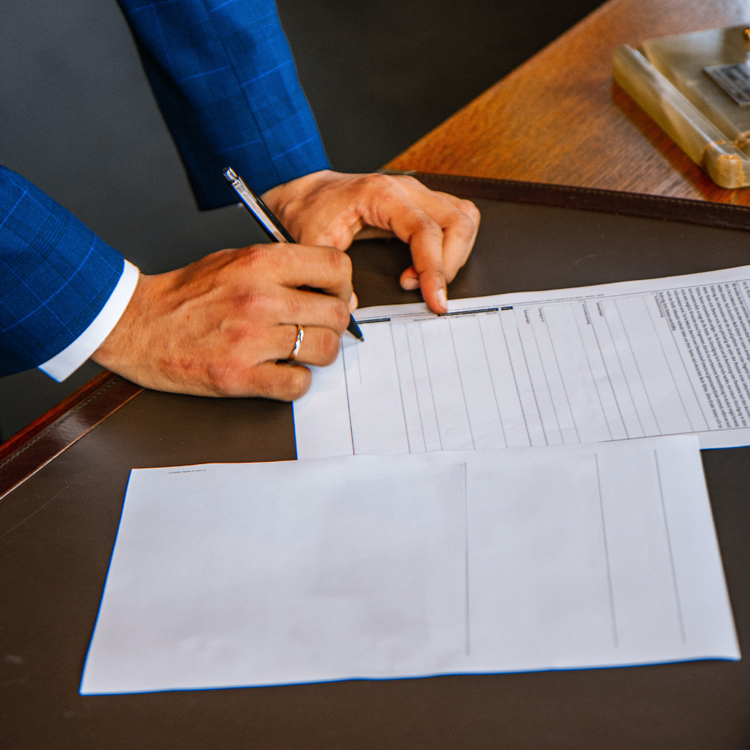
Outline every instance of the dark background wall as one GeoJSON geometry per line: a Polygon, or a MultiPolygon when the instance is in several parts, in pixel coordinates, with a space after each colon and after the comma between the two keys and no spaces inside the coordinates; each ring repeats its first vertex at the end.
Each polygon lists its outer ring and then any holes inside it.
{"type": "MultiPolygon", "coordinates": [[[[114,0],[1,0],[0,5],[0,162],[34,181],[148,274],[174,268],[221,248],[239,246],[261,240],[247,214],[233,207],[200,214],[195,208],[181,165],[151,96],[127,28],[114,0]]],[[[297,60],[300,77],[315,113],[334,168],[345,171],[376,170],[599,5],[601,0],[374,0],[360,4],[345,0],[278,0],[279,11],[297,60]]],[[[57,384],[36,370],[0,379],[0,437],[7,438],[96,373],[99,368],[89,362],[63,384],[57,384]]]]}

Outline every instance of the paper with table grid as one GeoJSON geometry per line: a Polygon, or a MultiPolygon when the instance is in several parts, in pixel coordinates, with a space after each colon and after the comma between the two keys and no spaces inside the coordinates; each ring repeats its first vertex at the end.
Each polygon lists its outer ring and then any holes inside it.
{"type": "Polygon", "coordinates": [[[371,678],[623,665],[703,658],[740,658],[696,438],[683,436],[587,446],[347,457],[306,461],[133,470],[81,688],[83,694],[150,691],[371,678]]]}
{"type": "Polygon", "coordinates": [[[363,309],[355,314],[365,337],[364,344],[345,336],[339,360],[329,368],[315,368],[311,391],[293,405],[298,458],[359,454],[416,453],[428,451],[573,444],[675,434],[697,434],[704,449],[750,444],[750,266],[707,273],[555,291],[511,294],[451,301],[448,315],[435,316],[418,304],[363,309]]]}

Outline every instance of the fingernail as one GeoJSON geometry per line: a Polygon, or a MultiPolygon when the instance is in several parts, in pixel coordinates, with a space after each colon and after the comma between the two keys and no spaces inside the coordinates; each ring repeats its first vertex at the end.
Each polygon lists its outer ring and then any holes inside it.
{"type": "Polygon", "coordinates": [[[348,305],[350,311],[352,311],[356,309],[358,305],[358,299],[355,293],[352,293],[348,305]]]}
{"type": "Polygon", "coordinates": [[[445,289],[441,288],[438,291],[436,296],[438,303],[443,309],[447,310],[447,298],[445,289]]]}
{"type": "Polygon", "coordinates": [[[402,288],[406,290],[416,290],[419,286],[419,280],[415,278],[405,278],[401,283],[402,288]]]}

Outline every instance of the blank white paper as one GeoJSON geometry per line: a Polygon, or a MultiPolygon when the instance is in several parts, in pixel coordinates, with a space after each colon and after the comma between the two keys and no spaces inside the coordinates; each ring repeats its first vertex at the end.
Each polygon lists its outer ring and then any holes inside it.
{"type": "Polygon", "coordinates": [[[366,341],[344,336],[339,360],[328,368],[315,368],[311,390],[293,405],[298,458],[576,444],[678,434],[697,434],[704,449],[750,445],[750,266],[714,272],[547,292],[517,293],[449,302],[449,313],[436,317],[422,304],[377,307],[355,311],[366,341]]]}
{"type": "Polygon", "coordinates": [[[740,658],[696,438],[672,437],[619,443],[537,449],[444,451],[408,456],[360,456],[292,462],[133,470],[106,586],[81,685],[84,694],[281,684],[364,677],[375,678],[624,665],[704,658],[740,658]]]}
{"type": "Polygon", "coordinates": [[[100,693],[288,683],[427,672],[466,649],[466,540],[465,467],[455,461],[436,466],[397,457],[387,464],[372,458],[357,462],[334,460],[136,470],[132,472],[102,604],[85,669],[82,693],[100,693]]]}

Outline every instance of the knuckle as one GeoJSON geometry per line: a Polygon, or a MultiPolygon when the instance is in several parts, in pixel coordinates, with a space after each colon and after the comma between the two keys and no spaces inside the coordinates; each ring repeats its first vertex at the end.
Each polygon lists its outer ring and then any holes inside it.
{"type": "Polygon", "coordinates": [[[475,226],[479,224],[480,218],[480,213],[478,209],[474,203],[470,201],[464,200],[460,203],[462,211],[471,221],[475,226]]]}
{"type": "Polygon", "coordinates": [[[474,232],[476,228],[476,223],[472,220],[470,216],[466,215],[465,213],[461,213],[458,218],[458,225],[462,233],[471,236],[474,232]]]}
{"type": "Polygon", "coordinates": [[[243,318],[261,319],[264,320],[272,318],[278,307],[278,300],[273,296],[258,290],[254,290],[244,294],[241,299],[240,303],[242,308],[243,318]]]}
{"type": "Polygon", "coordinates": [[[371,187],[379,188],[390,187],[395,183],[394,177],[381,173],[376,172],[365,175],[364,179],[364,183],[371,187]]]}
{"type": "Polygon", "coordinates": [[[262,262],[267,256],[267,248],[263,245],[256,244],[247,246],[238,251],[238,257],[246,264],[253,265],[262,262]]]}
{"type": "Polygon", "coordinates": [[[243,384],[240,375],[240,368],[236,362],[230,359],[222,363],[211,365],[207,373],[207,378],[211,388],[217,395],[230,397],[238,394],[242,389],[243,384]]]}
{"type": "Polygon", "coordinates": [[[390,178],[395,182],[399,183],[402,185],[406,185],[413,188],[424,188],[421,182],[411,175],[395,175],[390,178]]]}
{"type": "Polygon", "coordinates": [[[336,300],[336,303],[334,311],[334,322],[335,330],[343,333],[349,323],[350,313],[348,306],[341,300],[336,300]]]}
{"type": "Polygon", "coordinates": [[[346,253],[334,248],[327,248],[327,254],[325,261],[326,276],[328,277],[330,284],[336,284],[350,279],[352,274],[352,265],[351,260],[346,253]]]}
{"type": "Polygon", "coordinates": [[[286,259],[286,255],[289,251],[287,247],[283,246],[264,244],[257,244],[243,248],[239,257],[243,272],[254,278],[260,273],[267,273],[279,267],[286,259]]]}
{"type": "Polygon", "coordinates": [[[311,371],[301,365],[288,368],[289,375],[283,395],[284,400],[294,401],[302,396],[308,391],[311,384],[312,376],[311,371]]]}
{"type": "MultiPolygon", "coordinates": [[[[378,173],[372,173],[365,176],[363,180],[363,186],[365,190],[369,195],[374,196],[381,200],[389,200],[403,194],[403,190],[408,183],[400,176],[395,176],[378,173]]],[[[414,180],[407,176],[406,180],[414,180]]]]}
{"type": "Polygon", "coordinates": [[[479,211],[471,204],[464,206],[456,206],[453,211],[449,222],[445,228],[457,233],[467,239],[473,236],[478,227],[479,221],[479,211]]]}
{"type": "Polygon", "coordinates": [[[425,214],[424,214],[415,218],[415,228],[418,233],[432,235],[436,237],[442,237],[442,231],[440,227],[432,218],[425,214]]]}
{"type": "Polygon", "coordinates": [[[337,271],[346,276],[351,276],[352,270],[352,262],[348,254],[334,249],[332,261],[337,271]]]}
{"type": "Polygon", "coordinates": [[[341,345],[340,338],[332,332],[326,330],[321,337],[319,344],[319,352],[321,364],[326,365],[332,364],[338,356],[341,345]]]}
{"type": "Polygon", "coordinates": [[[306,296],[309,292],[297,290],[291,290],[291,293],[286,296],[284,304],[284,316],[287,320],[294,321],[301,319],[306,306],[306,296]]]}

